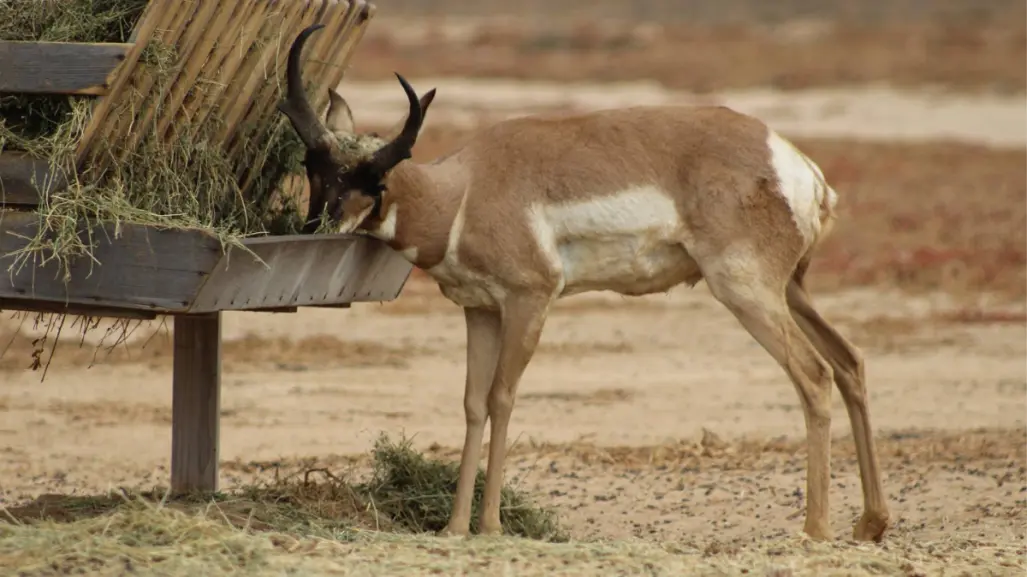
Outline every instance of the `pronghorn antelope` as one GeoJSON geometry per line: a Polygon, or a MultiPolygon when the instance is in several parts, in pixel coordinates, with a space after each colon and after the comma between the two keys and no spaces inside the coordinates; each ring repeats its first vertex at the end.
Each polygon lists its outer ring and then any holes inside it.
{"type": "Polygon", "coordinates": [[[443,295],[464,309],[467,337],[465,398],[466,430],[454,506],[444,534],[465,536],[469,531],[473,485],[487,419],[491,435],[479,528],[482,533],[502,532],[499,507],[508,429],[519,380],[534,352],[551,306],[558,298],[588,291],[610,290],[625,295],[651,294],[705,279],[711,292],[784,369],[796,388],[804,412],[808,442],[806,533],[816,539],[830,539],[829,507],[831,394],[833,381],[842,394],[855,436],[865,509],[853,532],[858,540],[880,540],[889,520],[869,417],[862,354],[817,313],[802,283],[815,247],[832,226],[836,196],[815,164],[761,121],[722,107],[638,107],[551,117],[521,117],[483,129],[454,154],[426,165],[408,160],[435,90],[419,99],[407,81],[396,75],[409,101],[408,117],[393,129],[390,140],[355,133],[352,114],[345,100],[332,90],[326,120],[323,124],[305,97],[300,71],[300,56],[307,37],[322,26],[314,25],[299,33],[287,58],[287,95],[279,106],[305,144],[310,200],[306,232],[315,232],[326,215],[340,232],[359,232],[379,238],[437,281],[443,295]]]}

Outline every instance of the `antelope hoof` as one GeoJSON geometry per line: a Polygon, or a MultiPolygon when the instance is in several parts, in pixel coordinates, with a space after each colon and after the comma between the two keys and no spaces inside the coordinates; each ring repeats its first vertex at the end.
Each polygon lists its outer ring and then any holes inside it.
{"type": "Polygon", "coordinates": [[[855,526],[853,530],[853,538],[858,541],[869,541],[880,542],[889,525],[889,520],[887,515],[873,514],[865,511],[860,520],[855,526]]]}
{"type": "Polygon", "coordinates": [[[450,525],[446,525],[448,526],[437,532],[437,537],[452,538],[463,538],[468,537],[469,533],[469,529],[464,529],[454,528],[450,525]]]}
{"type": "Polygon", "coordinates": [[[479,534],[486,536],[499,536],[503,534],[503,529],[501,524],[483,523],[480,526],[479,534]]]}
{"type": "Polygon", "coordinates": [[[807,523],[803,530],[812,540],[821,541],[832,541],[834,537],[830,527],[825,525],[807,523]]]}

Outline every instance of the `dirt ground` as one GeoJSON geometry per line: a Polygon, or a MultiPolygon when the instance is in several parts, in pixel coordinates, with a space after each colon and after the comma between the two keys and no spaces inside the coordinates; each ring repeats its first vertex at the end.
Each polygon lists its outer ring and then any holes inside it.
{"type": "MultiPolygon", "coordinates": [[[[802,526],[805,460],[801,415],[794,392],[777,366],[699,286],[663,296],[632,300],[590,294],[563,301],[551,318],[540,351],[525,375],[511,432],[514,447],[508,469],[511,481],[560,514],[561,523],[576,540],[639,538],[658,545],[670,543],[728,556],[765,539],[787,540],[802,526]]],[[[1025,453],[1025,335],[1023,305],[989,308],[993,317],[982,322],[951,301],[869,289],[824,295],[818,301],[826,314],[865,350],[874,421],[880,441],[885,486],[896,521],[890,547],[956,538],[997,552],[973,559],[991,564],[1003,560],[993,555],[1023,554],[1022,530],[1027,518],[1027,457],[1025,453]]],[[[227,488],[271,476],[279,467],[322,466],[350,472],[353,454],[365,453],[380,431],[413,436],[416,446],[455,460],[463,433],[461,405],[464,336],[459,311],[420,282],[394,303],[345,311],[228,315],[222,422],[222,485],[227,488]]],[[[166,485],[170,414],[169,359],[165,335],[159,333],[144,350],[141,341],[130,347],[139,362],[112,361],[84,371],[66,344],[43,384],[37,372],[4,373],[0,474],[3,504],[21,503],[43,493],[96,494],[111,488],[166,485]]],[[[836,394],[832,527],[843,538],[861,510],[858,475],[844,411],[836,394]]],[[[158,327],[141,327],[138,339],[144,338],[158,327]]]]}
{"type": "MultiPolygon", "coordinates": [[[[399,86],[379,80],[397,68],[420,90],[441,87],[414,157],[424,160],[455,147],[477,124],[527,112],[584,109],[645,101],[720,100],[768,119],[819,163],[842,197],[841,222],[813,265],[811,280],[817,304],[865,353],[873,423],[879,439],[885,487],[896,523],[886,548],[957,536],[975,550],[967,555],[1004,575],[1022,574],[1027,503],[1027,177],[1024,170],[1027,120],[1022,97],[1024,77],[1022,19],[991,35],[996,18],[986,18],[972,34],[947,27],[945,43],[963,42],[947,66],[936,65],[943,51],[906,66],[898,32],[873,27],[857,45],[890,57],[857,66],[842,63],[840,43],[827,52],[815,32],[797,62],[788,52],[769,52],[777,72],[742,57],[769,49],[758,42],[732,53],[732,39],[752,37],[707,30],[693,51],[745,62],[738,67],[693,56],[670,67],[670,53],[684,54],[694,35],[648,53],[649,69],[592,50],[553,49],[535,61],[502,55],[514,41],[475,46],[476,31],[465,44],[430,39],[402,50],[385,32],[368,38],[340,91],[351,99],[358,124],[372,129],[400,116],[399,86]],[[838,78],[850,83],[885,79],[895,85],[939,82],[963,93],[836,87],[838,78]],[[533,82],[468,79],[501,69],[496,75],[533,82]],[[664,85],[590,82],[648,78],[664,85]],[[733,88],[699,97],[694,91],[733,88]]],[[[784,540],[801,529],[805,483],[803,420],[796,395],[782,371],[701,285],[641,299],[593,293],[561,301],[549,320],[539,352],[525,374],[510,430],[513,447],[507,476],[556,511],[574,540],[640,538],[649,542],[690,544],[720,556],[764,538],[784,540]]],[[[358,466],[380,431],[411,436],[418,447],[454,460],[463,438],[464,331],[461,312],[416,273],[398,301],[347,310],[225,314],[221,481],[224,489],[250,482],[276,467],[316,461],[335,467],[358,466]]],[[[129,342],[106,354],[77,346],[76,327],[67,326],[45,379],[27,368],[44,328],[3,311],[0,337],[0,506],[24,502],[44,493],[91,494],[115,487],[166,485],[170,450],[170,334],[159,322],[137,325],[129,342]]],[[[862,503],[846,413],[835,394],[832,520],[837,536],[847,536],[862,503]]],[[[924,35],[905,40],[922,51],[924,35]]]]}

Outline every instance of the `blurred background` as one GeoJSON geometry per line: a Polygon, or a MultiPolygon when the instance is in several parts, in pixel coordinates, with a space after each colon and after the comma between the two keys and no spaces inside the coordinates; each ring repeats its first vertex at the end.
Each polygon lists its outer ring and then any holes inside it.
{"type": "Polygon", "coordinates": [[[656,103],[718,102],[756,115],[794,138],[823,168],[842,196],[842,223],[815,270],[815,281],[822,285],[889,282],[909,287],[976,290],[995,287],[1023,296],[1025,230],[1023,148],[1027,130],[1024,95],[1027,82],[1027,7],[1017,0],[780,0],[615,0],[543,2],[381,0],[375,20],[356,53],[340,90],[351,100],[358,124],[368,127],[391,124],[404,112],[403,96],[391,73],[401,71],[421,93],[434,86],[440,88],[417,152],[419,159],[434,157],[458,144],[470,129],[505,117],[539,111],[578,110],[656,103]]]}

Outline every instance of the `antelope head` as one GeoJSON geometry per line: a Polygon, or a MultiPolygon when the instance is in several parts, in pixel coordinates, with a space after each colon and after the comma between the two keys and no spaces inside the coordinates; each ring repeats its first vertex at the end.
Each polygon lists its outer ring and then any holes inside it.
{"type": "Polygon", "coordinates": [[[315,24],[301,31],[292,44],[287,61],[287,97],[278,104],[278,110],[286,116],[306,147],[304,163],[310,189],[308,212],[302,232],[308,234],[315,232],[326,217],[337,226],[336,232],[349,233],[361,229],[366,221],[375,218],[384,193],[386,176],[397,165],[410,157],[424,118],[424,114],[435,93],[434,88],[419,100],[409,83],[400,75],[396,75],[409,101],[409,112],[404,122],[390,131],[395,134],[389,141],[374,134],[357,134],[349,105],[335,90],[329,89],[330,103],[325,123],[319,119],[308,99],[302,84],[301,69],[301,54],[307,38],[325,25],[315,24]]]}

